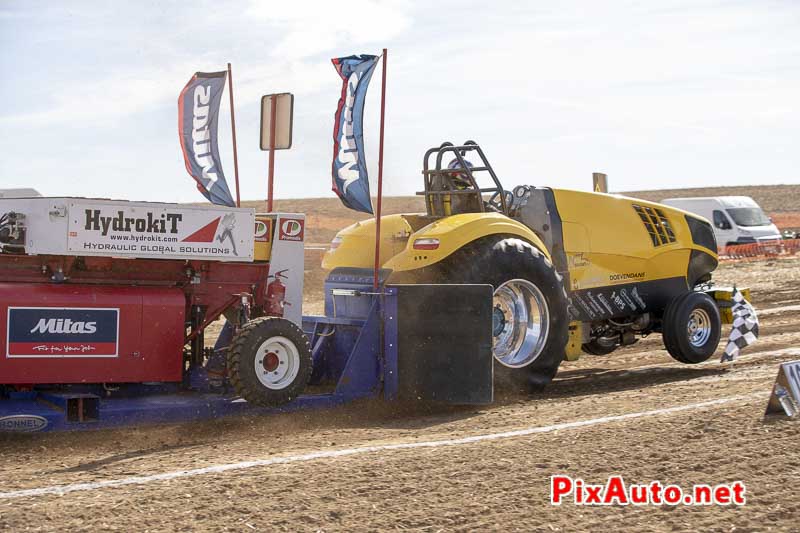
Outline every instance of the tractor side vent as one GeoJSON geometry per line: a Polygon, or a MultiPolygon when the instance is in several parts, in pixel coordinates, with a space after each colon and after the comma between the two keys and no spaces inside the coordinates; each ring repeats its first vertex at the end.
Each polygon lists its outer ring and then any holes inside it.
{"type": "Polygon", "coordinates": [[[642,221],[651,239],[654,246],[660,246],[676,242],[676,238],[669,221],[661,209],[633,204],[633,208],[637,213],[642,221]]]}

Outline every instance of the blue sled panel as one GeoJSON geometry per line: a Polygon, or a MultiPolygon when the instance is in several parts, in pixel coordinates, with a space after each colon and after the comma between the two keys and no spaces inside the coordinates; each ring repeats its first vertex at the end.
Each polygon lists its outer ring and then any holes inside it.
{"type": "Polygon", "coordinates": [[[150,395],[131,398],[105,399],[99,401],[96,419],[81,422],[69,420],[66,411],[39,398],[5,400],[0,402],[0,432],[72,431],[111,428],[135,425],[174,423],[208,420],[231,415],[258,415],[334,406],[344,403],[344,399],[330,394],[301,396],[289,404],[276,408],[254,407],[235,397],[210,394],[187,393],[150,395]]]}

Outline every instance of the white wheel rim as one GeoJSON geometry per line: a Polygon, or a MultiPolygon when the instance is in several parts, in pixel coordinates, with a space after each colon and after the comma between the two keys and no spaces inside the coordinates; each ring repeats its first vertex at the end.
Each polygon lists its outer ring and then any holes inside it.
{"type": "Polygon", "coordinates": [[[520,368],[531,364],[541,355],[547,339],[549,330],[549,310],[544,296],[538,287],[529,281],[521,279],[513,279],[502,284],[495,290],[493,300],[493,329],[494,341],[493,346],[494,356],[499,363],[510,368],[520,368]]]}
{"type": "Polygon", "coordinates": [[[698,308],[693,310],[689,317],[687,325],[687,331],[689,342],[693,347],[700,348],[704,346],[708,341],[711,335],[711,319],[707,312],[702,309],[698,308]]]}
{"type": "Polygon", "coordinates": [[[295,344],[288,338],[281,336],[267,338],[258,348],[254,361],[255,373],[261,384],[272,390],[283,390],[293,383],[300,370],[300,356],[299,351],[295,344]]]}

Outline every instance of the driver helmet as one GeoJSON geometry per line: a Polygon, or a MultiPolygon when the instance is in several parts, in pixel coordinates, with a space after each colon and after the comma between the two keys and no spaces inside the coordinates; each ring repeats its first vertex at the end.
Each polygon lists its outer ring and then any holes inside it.
{"type": "MultiPolygon", "coordinates": [[[[458,158],[454,158],[448,164],[447,169],[455,171],[449,173],[449,174],[455,185],[459,189],[465,189],[470,186],[470,182],[467,173],[458,171],[456,170],[463,168],[458,158]]],[[[467,168],[473,168],[473,164],[464,158],[464,162],[467,168]]]]}

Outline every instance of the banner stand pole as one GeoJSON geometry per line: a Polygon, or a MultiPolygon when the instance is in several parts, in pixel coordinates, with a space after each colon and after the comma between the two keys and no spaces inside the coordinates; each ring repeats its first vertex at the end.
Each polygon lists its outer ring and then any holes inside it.
{"type": "Polygon", "coordinates": [[[267,208],[267,212],[270,213],[273,211],[273,191],[274,169],[275,136],[276,130],[276,118],[277,96],[273,95],[270,101],[270,130],[269,153],[268,176],[268,187],[267,208]]]}
{"type": "Polygon", "coordinates": [[[231,63],[227,63],[227,67],[229,87],[230,109],[233,147],[234,169],[235,174],[236,196],[236,206],[240,208],[240,188],[239,183],[238,160],[236,135],[236,131],[234,107],[234,102],[232,78],[232,72],[231,63]]]}
{"type": "Polygon", "coordinates": [[[375,245],[374,276],[373,288],[377,291],[379,284],[380,252],[380,237],[382,202],[382,176],[383,170],[384,136],[385,103],[386,91],[386,79],[388,51],[384,47],[383,52],[382,77],[381,106],[380,125],[379,148],[378,173],[378,184],[377,197],[375,245]]]}

